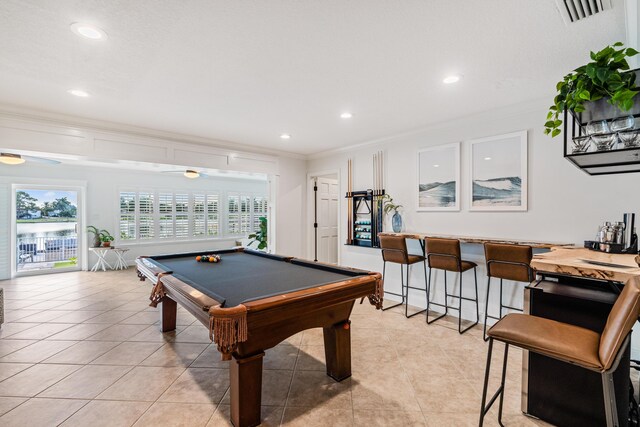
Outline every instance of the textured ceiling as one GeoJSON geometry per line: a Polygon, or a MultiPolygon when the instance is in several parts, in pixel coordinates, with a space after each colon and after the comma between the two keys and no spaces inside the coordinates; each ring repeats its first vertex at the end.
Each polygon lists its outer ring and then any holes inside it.
{"type": "Polygon", "coordinates": [[[0,11],[0,103],[14,105],[305,154],[309,154],[388,136],[472,113],[553,95],[554,84],[565,73],[588,59],[588,51],[625,38],[624,3],[614,0],[614,9],[566,27],[553,0],[351,0],[216,0],[1,0],[0,11]],[[95,23],[110,36],[104,43],[81,39],[68,29],[75,21],[95,23]],[[465,75],[461,83],[445,86],[440,81],[451,72],[465,75]],[[66,94],[69,88],[83,88],[93,96],[83,99],[66,94]],[[346,110],[354,112],[350,121],[341,120],[338,114],[346,110]],[[291,133],[292,140],[279,140],[282,132],[291,133]]]}

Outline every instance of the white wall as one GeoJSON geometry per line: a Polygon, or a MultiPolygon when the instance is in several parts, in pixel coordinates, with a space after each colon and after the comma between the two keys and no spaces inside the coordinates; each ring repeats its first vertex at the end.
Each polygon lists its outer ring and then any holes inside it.
{"type": "MultiPolygon", "coordinates": [[[[386,191],[393,196],[395,202],[404,205],[403,217],[406,230],[450,234],[525,239],[582,244],[583,239],[594,239],[597,226],[605,220],[621,220],[624,212],[640,212],[640,199],[637,195],[640,182],[638,174],[590,177],[563,158],[562,137],[552,139],[542,133],[548,101],[522,105],[499,111],[487,112],[476,116],[463,118],[409,134],[366,145],[359,148],[318,157],[309,161],[309,170],[323,170],[341,167],[341,191],[346,193],[346,165],[348,157],[354,159],[354,190],[372,188],[371,156],[378,150],[384,150],[385,159],[386,191]],[[528,130],[529,199],[527,212],[472,212],[468,211],[469,147],[465,142],[461,145],[462,195],[461,212],[417,212],[417,167],[416,154],[419,149],[431,146],[514,132],[521,130],[528,130]]],[[[378,250],[341,245],[341,264],[382,271],[382,260],[378,250]]],[[[465,257],[482,265],[484,261],[481,245],[464,245],[463,250],[465,257]]],[[[393,265],[385,287],[400,290],[399,267],[393,265]]],[[[483,267],[478,272],[479,283],[483,312],[486,276],[483,267]]],[[[512,304],[522,304],[522,286],[517,286],[510,297],[512,304]]],[[[413,283],[422,285],[424,281],[421,268],[416,267],[411,279],[413,283]]],[[[465,294],[472,292],[473,278],[471,273],[465,273],[465,294]]],[[[341,221],[342,235],[346,237],[346,204],[343,204],[341,221]]],[[[424,294],[411,294],[412,303],[424,306],[424,294]]],[[[494,308],[497,300],[497,294],[489,302],[494,308]]],[[[391,230],[388,220],[384,230],[391,230]]],[[[472,313],[465,309],[467,319],[472,313]]]]}

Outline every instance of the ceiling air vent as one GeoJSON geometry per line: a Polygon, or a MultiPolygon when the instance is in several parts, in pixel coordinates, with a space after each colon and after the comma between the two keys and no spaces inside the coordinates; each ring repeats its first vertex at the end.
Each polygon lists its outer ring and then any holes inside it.
{"type": "Polygon", "coordinates": [[[612,8],[612,0],[556,0],[558,8],[566,24],[578,21],[583,19],[588,18],[601,12],[612,8]]]}

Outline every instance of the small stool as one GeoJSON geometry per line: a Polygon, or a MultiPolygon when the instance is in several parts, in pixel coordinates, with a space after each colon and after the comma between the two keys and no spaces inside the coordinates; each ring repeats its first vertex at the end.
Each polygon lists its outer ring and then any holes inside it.
{"type": "Polygon", "coordinates": [[[425,237],[426,249],[426,255],[429,268],[429,275],[427,283],[427,311],[426,318],[427,324],[431,324],[448,314],[448,309],[450,308],[458,311],[458,328],[460,335],[479,323],[478,296],[477,276],[476,271],[477,264],[469,261],[461,260],[460,240],[454,239],[437,238],[425,237]],[[430,300],[431,282],[431,271],[434,269],[444,270],[444,277],[445,295],[444,304],[434,302],[430,300]],[[462,329],[462,300],[475,302],[476,308],[476,322],[462,329]],[[471,269],[474,271],[475,289],[475,298],[463,297],[463,282],[462,273],[471,269]],[[447,271],[459,273],[460,292],[459,295],[449,294],[447,286],[447,271]],[[429,307],[431,304],[445,308],[445,312],[431,321],[429,319],[429,307]],[[447,297],[457,298],[459,302],[458,307],[449,307],[447,297]]]}
{"type": "Polygon", "coordinates": [[[629,280],[613,306],[602,334],[585,328],[544,318],[518,313],[509,313],[488,330],[489,342],[479,422],[479,426],[483,427],[484,417],[499,397],[498,423],[502,426],[502,414],[506,371],[508,359],[508,350],[510,345],[538,354],[600,373],[602,380],[605,412],[607,427],[619,426],[613,375],[630,341],[630,332],[640,313],[640,278],[636,277],[629,280]],[[501,383],[496,392],[487,402],[487,394],[493,345],[494,340],[503,342],[505,346],[501,383]]]}
{"type": "Polygon", "coordinates": [[[391,236],[379,235],[381,251],[383,260],[383,282],[386,275],[386,262],[400,264],[401,272],[401,294],[385,291],[383,292],[393,295],[403,297],[400,303],[381,309],[385,310],[405,304],[405,316],[409,318],[426,311],[426,309],[414,313],[410,315],[408,314],[409,296],[409,289],[412,289],[427,292],[426,281],[426,262],[424,256],[409,254],[407,249],[405,237],[391,236]],[[423,262],[425,278],[425,288],[413,287],[409,285],[410,269],[411,264],[423,262]],[[406,264],[406,284],[404,269],[406,264]]]}
{"type": "Polygon", "coordinates": [[[530,265],[532,258],[532,247],[524,245],[484,243],[484,247],[488,280],[487,281],[487,289],[485,305],[485,311],[483,332],[484,340],[489,340],[486,334],[487,328],[487,318],[498,320],[503,317],[503,309],[516,310],[522,312],[522,308],[513,307],[503,304],[503,279],[529,283],[533,280],[534,276],[533,271],[530,265]],[[500,278],[500,308],[498,317],[489,315],[488,311],[490,291],[491,278],[500,278]]]}

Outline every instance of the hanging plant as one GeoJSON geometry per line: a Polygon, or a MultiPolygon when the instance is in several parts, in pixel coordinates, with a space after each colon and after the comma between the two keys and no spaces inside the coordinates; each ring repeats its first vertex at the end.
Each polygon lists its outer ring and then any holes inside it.
{"type": "Polygon", "coordinates": [[[604,98],[612,105],[624,111],[630,110],[634,104],[634,98],[640,91],[635,82],[637,76],[632,72],[624,72],[630,69],[627,59],[638,54],[634,48],[624,48],[620,41],[595,53],[590,52],[591,62],[576,69],[567,75],[556,86],[557,94],[554,99],[554,104],[549,109],[544,133],[555,137],[561,133],[562,115],[565,109],[578,113],[585,111],[584,102],[592,102],[604,98]]]}

